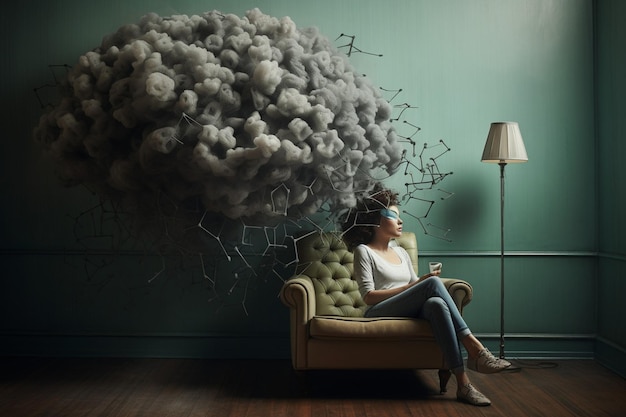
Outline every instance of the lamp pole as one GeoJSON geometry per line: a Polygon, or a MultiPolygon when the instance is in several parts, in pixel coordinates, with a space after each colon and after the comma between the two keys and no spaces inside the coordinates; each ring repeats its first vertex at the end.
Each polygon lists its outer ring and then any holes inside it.
{"type": "Polygon", "coordinates": [[[501,242],[500,259],[501,266],[500,275],[500,344],[499,357],[504,359],[504,300],[505,296],[504,281],[504,269],[505,271],[504,262],[504,200],[505,195],[504,192],[504,175],[506,162],[499,162],[500,170],[500,192],[501,196],[500,207],[500,218],[501,222],[500,227],[500,238],[501,242]]]}

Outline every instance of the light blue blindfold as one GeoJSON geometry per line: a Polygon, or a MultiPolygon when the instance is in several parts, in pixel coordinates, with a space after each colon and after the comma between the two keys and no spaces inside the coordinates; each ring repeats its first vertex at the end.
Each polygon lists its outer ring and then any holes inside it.
{"type": "Polygon", "coordinates": [[[396,220],[399,218],[399,214],[394,211],[387,208],[383,208],[380,212],[381,216],[392,220],[396,220]]]}

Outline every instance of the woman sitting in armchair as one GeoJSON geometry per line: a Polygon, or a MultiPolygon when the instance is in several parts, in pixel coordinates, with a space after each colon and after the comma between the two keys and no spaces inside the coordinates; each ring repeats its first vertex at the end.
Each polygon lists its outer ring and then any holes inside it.
{"type": "Polygon", "coordinates": [[[379,185],[371,193],[358,201],[356,208],[350,211],[343,223],[344,239],[349,248],[354,251],[354,275],[359,285],[359,290],[364,301],[368,306],[364,317],[404,317],[423,318],[430,322],[436,340],[442,350],[445,362],[457,379],[457,400],[479,406],[490,405],[490,400],[472,385],[465,370],[459,344],[463,345],[468,353],[467,368],[483,373],[494,373],[502,371],[511,365],[508,361],[494,357],[471,332],[439,277],[440,270],[417,277],[408,254],[402,247],[390,245],[391,240],[401,236],[403,223],[398,206],[398,194],[379,185]]]}

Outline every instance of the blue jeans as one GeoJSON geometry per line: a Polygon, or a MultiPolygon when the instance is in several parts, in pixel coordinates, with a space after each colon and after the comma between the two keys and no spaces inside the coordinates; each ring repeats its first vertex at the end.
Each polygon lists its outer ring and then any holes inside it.
{"type": "Polygon", "coordinates": [[[464,369],[459,342],[463,338],[471,333],[457,308],[448,291],[440,279],[436,277],[430,277],[400,293],[370,307],[365,313],[365,317],[401,317],[422,318],[430,322],[435,339],[441,348],[447,365],[453,372],[464,369]]]}

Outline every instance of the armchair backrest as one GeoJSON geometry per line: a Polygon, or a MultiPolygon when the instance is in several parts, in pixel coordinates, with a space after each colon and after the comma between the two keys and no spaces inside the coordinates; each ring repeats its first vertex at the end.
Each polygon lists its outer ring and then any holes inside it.
{"type": "MultiPolygon", "coordinates": [[[[308,276],[311,280],[315,289],[316,301],[316,311],[318,315],[328,315],[354,317],[362,317],[366,307],[358,290],[358,285],[353,276],[353,267],[354,255],[348,249],[340,234],[335,232],[314,232],[296,240],[298,263],[295,273],[308,276]]],[[[414,268],[417,274],[418,252],[416,237],[414,233],[404,232],[400,238],[396,239],[394,244],[402,246],[410,255],[414,268]]]]}

